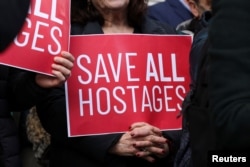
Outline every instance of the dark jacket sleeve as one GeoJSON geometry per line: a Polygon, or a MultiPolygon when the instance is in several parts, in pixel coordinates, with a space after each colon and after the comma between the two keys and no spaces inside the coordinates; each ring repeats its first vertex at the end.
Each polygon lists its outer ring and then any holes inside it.
{"type": "Polygon", "coordinates": [[[51,134],[54,145],[58,144],[60,146],[64,145],[66,149],[67,148],[78,152],[86,158],[87,156],[91,159],[101,163],[107,160],[108,152],[109,148],[119,140],[121,134],[101,135],[94,136],[74,137],[68,137],[67,130],[66,104],[65,97],[64,87],[59,87],[61,88],[56,88],[51,91],[37,106],[37,110],[42,123],[47,132],[51,134]]]}
{"type": "Polygon", "coordinates": [[[51,90],[42,88],[35,83],[35,73],[22,70],[15,68],[10,68],[9,72],[8,81],[8,97],[10,105],[10,109],[14,111],[25,110],[23,109],[28,109],[36,104],[43,97],[51,90]]]}
{"type": "Polygon", "coordinates": [[[165,131],[164,130],[163,135],[168,141],[170,151],[170,155],[167,158],[168,160],[173,161],[179,148],[180,144],[181,134],[182,130],[175,130],[171,131],[165,131]]]}
{"type": "Polygon", "coordinates": [[[249,149],[250,147],[250,88],[250,37],[249,39],[250,31],[250,9],[249,11],[250,4],[250,0],[216,0],[213,4],[214,15],[211,24],[210,34],[211,42],[211,46],[208,53],[211,55],[211,64],[209,76],[210,107],[212,113],[213,123],[215,126],[216,135],[218,148],[231,149],[249,149]]]}

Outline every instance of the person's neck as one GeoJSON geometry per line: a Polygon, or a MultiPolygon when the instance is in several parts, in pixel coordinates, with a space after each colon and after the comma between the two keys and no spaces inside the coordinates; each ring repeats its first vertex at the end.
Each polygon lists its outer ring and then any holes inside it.
{"type": "Polygon", "coordinates": [[[134,30],[133,27],[132,27],[128,25],[127,16],[125,15],[113,14],[109,14],[111,15],[106,15],[104,18],[104,24],[102,28],[104,33],[106,34],[115,33],[133,33],[134,30]]]}

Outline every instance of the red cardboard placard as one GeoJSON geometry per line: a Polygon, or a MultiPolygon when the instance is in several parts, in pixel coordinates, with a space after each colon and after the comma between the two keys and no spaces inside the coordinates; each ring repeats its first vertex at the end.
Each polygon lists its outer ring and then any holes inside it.
{"type": "Polygon", "coordinates": [[[51,66],[53,59],[55,55],[60,55],[62,50],[68,51],[69,46],[70,28],[70,0],[43,0],[32,0],[31,4],[26,21],[21,31],[7,50],[0,54],[0,64],[19,68],[46,74],[51,75],[51,66]]]}
{"type": "Polygon", "coordinates": [[[181,129],[181,119],[176,118],[181,109],[181,104],[189,88],[189,54],[192,38],[191,36],[175,35],[145,35],[133,34],[129,35],[120,34],[116,35],[96,35],[72,36],[70,51],[76,58],[75,65],[72,71],[72,75],[67,82],[66,87],[66,92],[68,127],[68,133],[70,137],[78,136],[125,132],[132,123],[137,122],[147,122],[164,130],[181,129]]]}

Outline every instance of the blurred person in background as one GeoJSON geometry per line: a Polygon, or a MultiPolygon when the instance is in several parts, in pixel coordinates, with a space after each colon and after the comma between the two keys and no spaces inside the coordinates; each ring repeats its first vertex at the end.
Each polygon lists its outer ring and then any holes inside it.
{"type": "Polygon", "coordinates": [[[187,1],[188,0],[166,0],[163,2],[157,3],[151,6],[149,6],[147,13],[147,15],[151,18],[155,20],[160,20],[158,21],[164,22],[170,25],[174,28],[175,28],[181,23],[187,20],[193,19],[194,15],[191,10],[187,1]]]}
{"type": "Polygon", "coordinates": [[[208,108],[208,95],[207,81],[208,61],[209,57],[208,52],[208,32],[210,23],[212,18],[211,7],[211,0],[188,0],[190,7],[194,12],[199,14],[195,18],[194,17],[182,32],[190,31],[194,36],[189,58],[191,83],[190,81],[190,89],[186,96],[182,105],[183,123],[181,142],[180,147],[177,153],[175,161],[175,167],[203,167],[207,166],[207,155],[209,150],[213,149],[213,139],[210,135],[213,133],[207,129],[209,129],[211,124],[207,124],[208,108]]]}
{"type": "Polygon", "coordinates": [[[207,39],[208,33],[208,26],[209,26],[212,15],[211,8],[211,0],[187,0],[188,3],[192,12],[196,16],[191,19],[187,21],[185,21],[177,26],[176,30],[185,34],[190,34],[194,36],[193,46],[192,47],[190,55],[190,70],[191,82],[191,86],[192,88],[194,83],[195,84],[197,76],[197,72],[199,61],[200,54],[194,54],[196,53],[201,53],[201,51],[202,47],[207,39]],[[199,34],[198,36],[196,35],[199,34]]]}

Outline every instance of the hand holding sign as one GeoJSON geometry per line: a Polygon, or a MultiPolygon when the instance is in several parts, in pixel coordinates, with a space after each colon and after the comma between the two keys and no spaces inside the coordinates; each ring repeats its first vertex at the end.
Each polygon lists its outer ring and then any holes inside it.
{"type": "Polygon", "coordinates": [[[71,70],[73,67],[74,59],[73,55],[68,52],[63,51],[62,54],[62,56],[57,56],[54,58],[54,62],[52,65],[52,74],[54,74],[54,76],[50,76],[42,74],[37,74],[36,77],[36,83],[40,86],[44,88],[48,88],[58,86],[64,83],[71,74],[71,70]]]}

